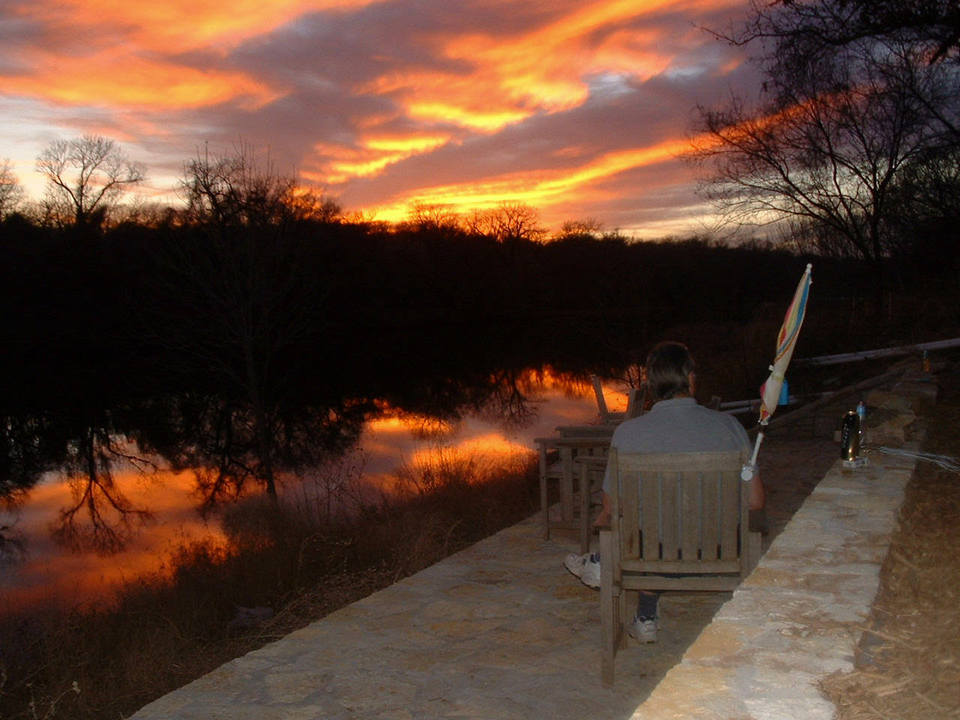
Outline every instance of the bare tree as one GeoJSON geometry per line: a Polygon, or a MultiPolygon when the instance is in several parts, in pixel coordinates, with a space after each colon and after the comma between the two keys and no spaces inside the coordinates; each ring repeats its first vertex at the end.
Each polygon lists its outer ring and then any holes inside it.
{"type": "Polygon", "coordinates": [[[290,221],[302,221],[326,223],[339,222],[343,215],[342,208],[335,200],[317,191],[299,188],[293,176],[280,173],[268,156],[263,162],[258,158],[254,148],[247,144],[239,144],[232,153],[214,154],[205,147],[195,158],[186,164],[180,186],[180,193],[187,203],[186,216],[190,222],[212,226],[230,227],[247,226],[259,227],[290,221]]]}
{"type": "Polygon", "coordinates": [[[121,198],[124,192],[144,179],[145,175],[142,166],[129,160],[115,142],[102,136],[86,135],[72,140],[57,140],[50,143],[37,158],[36,168],[46,179],[46,213],[49,218],[63,222],[69,219],[75,226],[97,226],[102,224],[121,198]]]}
{"type": "Polygon", "coordinates": [[[180,188],[187,202],[186,225],[172,235],[164,250],[162,280],[168,292],[183,304],[155,309],[158,338],[178,360],[178,370],[190,376],[204,376],[219,395],[202,400],[202,412],[194,412],[197,435],[191,442],[193,458],[213,469],[197,474],[206,507],[240,492],[247,481],[260,484],[271,498],[277,498],[277,472],[309,460],[322,449],[320,442],[312,442],[303,428],[319,429],[334,416],[314,417],[298,406],[298,390],[290,368],[298,368],[300,350],[317,342],[327,290],[305,271],[317,233],[296,231],[297,223],[333,222],[340,217],[339,205],[321,195],[300,193],[293,178],[279,174],[269,161],[259,163],[251,147],[242,145],[232,154],[214,155],[205,150],[187,164],[180,188]],[[197,318],[195,324],[183,325],[183,318],[197,318]]]}
{"type": "Polygon", "coordinates": [[[701,139],[693,156],[712,167],[705,190],[733,220],[758,222],[792,221],[805,228],[815,242],[822,241],[820,249],[860,257],[878,264],[892,249],[887,231],[891,214],[897,211],[892,199],[900,175],[922,158],[951,147],[956,140],[942,119],[958,112],[957,76],[952,67],[930,62],[915,46],[874,41],[848,44],[789,65],[773,46],[762,59],[765,77],[760,102],[752,107],[736,97],[724,109],[701,109],[701,139]]]}
{"type": "Polygon", "coordinates": [[[560,230],[553,238],[557,240],[582,239],[594,239],[601,236],[603,229],[603,224],[598,220],[594,218],[585,218],[581,219],[571,220],[564,221],[561,225],[560,230]]]}
{"type": "Polygon", "coordinates": [[[443,204],[432,204],[420,202],[416,202],[408,209],[408,223],[419,230],[458,230],[462,227],[460,217],[450,206],[443,204]]]}
{"type": "Polygon", "coordinates": [[[52,525],[52,535],[58,543],[75,550],[92,550],[105,555],[123,550],[134,534],[135,524],[144,524],[153,518],[148,510],[134,506],[115,483],[112,470],[115,461],[131,462],[141,472],[157,470],[153,463],[130,454],[120,448],[108,428],[88,426],[71,446],[67,466],[72,495],[72,503],[60,509],[57,521],[52,525]]]}
{"type": "Polygon", "coordinates": [[[0,221],[16,210],[24,198],[25,193],[16,176],[13,171],[12,165],[7,158],[0,163],[0,221]]]}
{"type": "Polygon", "coordinates": [[[889,232],[894,244],[893,251],[906,269],[912,264],[923,269],[927,277],[936,275],[958,277],[957,271],[960,266],[960,164],[960,146],[949,151],[932,152],[912,163],[901,173],[893,190],[892,205],[899,210],[888,220],[889,232]],[[929,261],[936,257],[935,264],[929,261]]]}
{"type": "Polygon", "coordinates": [[[781,61],[787,64],[824,53],[833,54],[840,48],[866,40],[894,40],[923,48],[924,55],[931,62],[960,59],[960,5],[954,0],[817,0],[802,2],[791,0],[751,0],[751,18],[745,27],[724,37],[742,45],[759,40],[773,40],[781,53],[781,61]]]}
{"type": "Polygon", "coordinates": [[[335,200],[327,196],[323,193],[312,190],[295,190],[287,202],[291,214],[294,220],[323,223],[334,223],[342,221],[344,216],[342,206],[335,200]]]}
{"type": "Polygon", "coordinates": [[[466,223],[468,232],[490,236],[501,242],[516,240],[524,240],[538,242],[546,237],[547,231],[540,223],[539,214],[536,209],[528,205],[520,203],[503,202],[496,207],[485,211],[475,211],[467,218],[466,223]]]}
{"type": "Polygon", "coordinates": [[[296,183],[292,177],[281,175],[269,159],[261,163],[252,147],[243,143],[230,154],[213,154],[206,148],[185,166],[184,176],[180,184],[181,194],[187,202],[186,214],[190,221],[211,226],[228,227],[266,225],[288,217],[296,189],[296,183]]]}
{"type": "MultiPolygon", "coordinates": [[[[793,86],[792,78],[804,78],[819,71],[823,63],[870,53],[879,61],[895,47],[899,53],[907,52],[918,66],[944,63],[956,68],[960,60],[960,7],[956,0],[810,0],[803,2],[788,0],[751,0],[752,18],[736,32],[715,34],[739,46],[751,44],[763,48],[758,58],[769,82],[768,90],[793,86]]],[[[960,141],[960,122],[955,109],[933,100],[921,93],[914,96],[953,138],[954,142],[960,141]]],[[[909,76],[902,89],[910,93],[915,87],[909,76]]],[[[902,77],[890,76],[889,82],[902,82],[902,77]]]]}

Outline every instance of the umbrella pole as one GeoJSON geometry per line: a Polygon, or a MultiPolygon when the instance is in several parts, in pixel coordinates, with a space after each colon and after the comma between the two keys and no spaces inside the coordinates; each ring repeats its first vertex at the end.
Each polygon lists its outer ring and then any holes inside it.
{"type": "Polygon", "coordinates": [[[764,432],[767,423],[763,421],[760,425],[754,448],[750,461],[750,466],[755,466],[757,461],[760,446],[764,438],[764,432]]]}
{"type": "Polygon", "coordinates": [[[756,471],[756,464],[761,443],[764,437],[764,430],[768,422],[766,421],[760,423],[752,455],[749,463],[744,466],[741,472],[741,477],[743,481],[750,481],[755,477],[756,471]]]}

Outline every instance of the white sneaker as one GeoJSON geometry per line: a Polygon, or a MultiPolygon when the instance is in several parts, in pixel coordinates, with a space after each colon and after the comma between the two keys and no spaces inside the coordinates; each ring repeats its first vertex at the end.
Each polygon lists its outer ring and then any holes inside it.
{"type": "Polygon", "coordinates": [[[641,643],[653,643],[657,642],[658,625],[656,620],[641,620],[635,617],[633,621],[627,628],[628,635],[641,643]]]}
{"type": "Polygon", "coordinates": [[[564,560],[564,567],[589,587],[596,589],[600,588],[600,568],[599,555],[589,553],[581,555],[570,553],[564,560]]]}
{"type": "Polygon", "coordinates": [[[582,574],[586,562],[589,558],[589,553],[581,555],[580,554],[570,553],[565,558],[563,562],[565,568],[574,575],[579,578],[582,574]]]}

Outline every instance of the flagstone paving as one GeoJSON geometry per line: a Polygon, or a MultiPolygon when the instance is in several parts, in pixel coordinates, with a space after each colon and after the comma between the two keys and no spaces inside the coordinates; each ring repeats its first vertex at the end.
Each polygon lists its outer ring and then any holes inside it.
{"type": "Polygon", "coordinates": [[[682,663],[683,655],[731,594],[667,594],[661,602],[661,640],[653,645],[633,646],[617,655],[615,687],[603,688],[599,676],[599,611],[597,594],[562,569],[562,558],[578,546],[574,536],[543,539],[535,516],[254,652],[230,662],[190,684],[151,703],[132,716],[136,720],[435,718],[733,717],[742,718],[808,717],[796,709],[828,713],[811,677],[849,664],[861,622],[875,593],[878,569],[912,463],[900,460],[876,461],[870,474],[852,478],[839,473],[837,446],[827,439],[790,437],[765,443],[761,471],[769,488],[774,535],[829,466],[828,481],[791,521],[760,567],[702,636],[682,663]],[[820,600],[831,603],[823,619],[812,610],[820,600]],[[642,704],[672,667],[671,675],[646,704],[642,704]],[[866,521],[863,540],[857,526],[866,521]],[[795,482],[799,472],[808,482],[795,482]]]}
{"type": "Polygon", "coordinates": [[[671,596],[663,601],[663,637],[659,643],[622,654],[617,667],[629,680],[608,691],[599,680],[599,610],[596,593],[561,568],[562,557],[577,546],[574,538],[543,541],[537,518],[531,518],[253,653],[233,661],[189,685],[150,704],[134,715],[137,720],[168,718],[226,718],[266,720],[276,718],[581,718],[590,716],[629,717],[730,594],[671,596]]]}

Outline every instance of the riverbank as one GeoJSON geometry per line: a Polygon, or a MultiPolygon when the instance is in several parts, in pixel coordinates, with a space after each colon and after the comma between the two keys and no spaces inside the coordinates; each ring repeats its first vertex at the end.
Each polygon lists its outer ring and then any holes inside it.
{"type": "Polygon", "coordinates": [[[404,494],[365,504],[351,517],[331,520],[322,514],[312,516],[306,508],[276,507],[264,501],[242,503],[234,510],[227,544],[194,543],[180,547],[170,560],[169,572],[137,579],[124,586],[111,606],[67,610],[52,608],[5,617],[0,623],[0,716],[6,720],[66,719],[77,720],[125,717],[143,705],[235,658],[265,645],[432,564],[469,545],[531,515],[537,499],[536,461],[532,458],[518,457],[514,466],[488,465],[470,456],[406,473],[404,494]]]}
{"type": "MultiPolygon", "coordinates": [[[[255,553],[242,562],[230,563],[228,577],[218,574],[214,557],[197,550],[188,569],[178,575],[178,592],[150,597],[149,587],[128,593],[125,617],[102,614],[47,619],[53,631],[39,645],[11,645],[8,636],[0,646],[8,650],[29,652],[31,690],[13,685],[18,678],[9,672],[1,689],[2,717],[105,717],[122,715],[224,663],[390,585],[417,569],[414,560],[428,565],[470,542],[461,513],[480,519],[487,535],[496,531],[492,520],[508,525],[532,512],[534,476],[518,476],[518,484],[507,494],[482,500],[461,483],[451,483],[443,504],[453,511],[443,520],[436,520],[436,506],[423,499],[420,516],[409,510],[392,516],[372,514],[367,518],[376,526],[389,525],[397,535],[370,533],[361,538],[339,537],[339,545],[317,536],[306,541],[283,527],[287,546],[300,559],[291,566],[304,581],[320,567],[305,561],[318,548],[328,570],[323,580],[305,585],[300,592],[286,594],[282,609],[269,618],[249,618],[250,624],[233,623],[237,610],[229,602],[213,608],[223,598],[225,581],[249,583],[255,568],[273,570],[265,575],[276,583],[279,567],[275,556],[255,553]],[[346,560],[359,556],[359,547],[385,544],[392,549],[391,558],[362,567],[349,567],[346,560]],[[14,699],[22,703],[14,712],[14,699]]],[[[776,430],[764,442],[760,468],[768,488],[772,540],[837,456],[837,446],[830,440],[840,411],[828,408],[808,423],[776,430]]],[[[677,659],[715,609],[680,597],[664,603],[664,621],[672,639],[660,646],[673,652],[654,663],[644,654],[638,674],[647,693],[677,659]]],[[[914,626],[924,627],[943,652],[933,667],[916,663],[917,678],[928,683],[917,690],[943,707],[952,707],[928,687],[932,677],[935,686],[955,668],[956,647],[942,640],[946,607],[930,612],[926,604],[922,613],[902,614],[914,626]]],[[[557,562],[569,548],[546,548],[541,570],[560,598],[579,599],[588,614],[595,609],[595,596],[564,574],[557,562]]],[[[882,702],[888,693],[899,691],[904,675],[893,665],[885,683],[875,679],[877,661],[872,658],[864,676],[882,702]]],[[[945,548],[933,546],[919,562],[910,551],[907,562],[931,573],[945,548]]],[[[955,417],[934,425],[943,431],[944,448],[957,450],[955,417]]],[[[909,603],[914,587],[908,578],[906,586],[892,586],[888,591],[909,603]]],[[[956,513],[945,512],[944,523],[954,522],[940,542],[956,541],[956,513]]],[[[900,639],[899,617],[892,633],[889,620],[875,631],[900,639]]],[[[500,593],[514,588],[509,572],[492,589],[500,593]]],[[[554,635],[572,630],[561,622],[542,630],[554,635]]],[[[925,602],[952,597],[941,589],[927,593],[925,602]]],[[[924,527],[923,514],[933,510],[922,502],[918,523],[924,527]]],[[[589,618],[579,628],[593,639],[589,618]]],[[[909,537],[932,541],[928,535],[913,533],[909,537]]],[[[641,701],[643,696],[630,696],[625,704],[641,701]]],[[[925,648],[923,636],[912,647],[925,648]]],[[[871,715],[844,716],[856,720],[871,715]]],[[[955,373],[949,381],[958,387],[955,373]]],[[[939,486],[932,484],[927,497],[939,486]]]]}
{"type": "MultiPolygon", "coordinates": [[[[809,697],[818,709],[833,709],[816,690],[816,679],[835,667],[851,665],[858,624],[868,613],[912,461],[878,459],[868,472],[845,478],[835,444],[829,435],[818,444],[831,449],[830,468],[797,514],[774,540],[769,555],[726,605],[729,594],[668,594],[662,601],[662,640],[654,645],[630,646],[617,657],[617,681],[611,691],[600,683],[597,595],[563,570],[559,560],[578,543],[576,537],[542,539],[534,517],[514,525],[418,573],[258,651],[223,666],[186,687],[140,709],[136,720],[228,717],[233,718],[508,718],[551,717],[563,720],[587,717],[808,717],[801,708],[797,715],[781,712],[796,698],[809,697]],[[678,703],[655,706],[677,671],[686,678],[670,696],[678,703]],[[677,708],[714,708],[717,699],[731,713],[677,714],[677,708]],[[732,623],[743,629],[743,649],[724,642],[732,623]],[[689,662],[684,654],[694,637],[700,654],[689,662]],[[752,666],[754,646],[765,661],[752,666]],[[713,628],[722,612],[722,627],[711,634],[713,628]]],[[[779,438],[786,446],[770,451],[781,462],[804,462],[799,431],[779,438]]],[[[772,471],[769,483],[790,480],[772,471]]]]}

